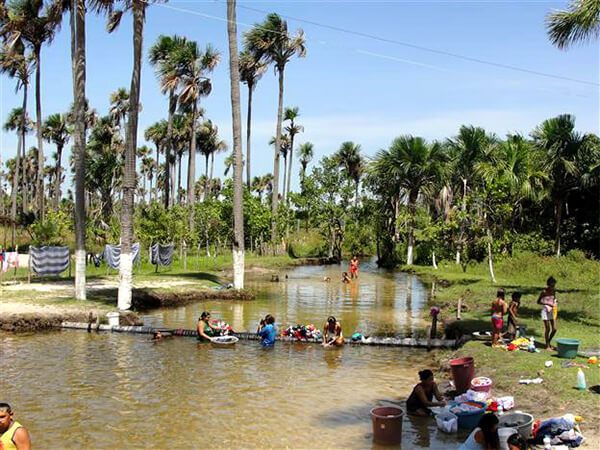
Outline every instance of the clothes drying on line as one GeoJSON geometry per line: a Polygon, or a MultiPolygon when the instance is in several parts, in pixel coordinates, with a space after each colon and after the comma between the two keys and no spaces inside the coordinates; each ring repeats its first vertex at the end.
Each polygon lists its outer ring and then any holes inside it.
{"type": "Polygon", "coordinates": [[[69,247],[53,246],[44,246],[38,248],[32,246],[30,249],[31,266],[33,273],[39,276],[55,276],[65,271],[69,265],[69,247]]]}
{"type": "Polygon", "coordinates": [[[168,266],[172,264],[172,262],[174,251],[174,244],[165,245],[159,244],[154,244],[151,248],[151,262],[153,265],[168,266]]]}
{"type": "MultiPolygon", "coordinates": [[[[112,245],[106,244],[104,252],[104,259],[111,268],[115,269],[119,269],[120,264],[121,246],[119,245],[112,245]]],[[[134,264],[139,264],[141,260],[140,249],[140,243],[135,243],[132,245],[133,261],[134,264]]]]}
{"type": "Polygon", "coordinates": [[[2,268],[2,272],[6,273],[10,268],[17,268],[19,267],[19,263],[18,252],[4,252],[3,254],[1,268],[2,268]]]}

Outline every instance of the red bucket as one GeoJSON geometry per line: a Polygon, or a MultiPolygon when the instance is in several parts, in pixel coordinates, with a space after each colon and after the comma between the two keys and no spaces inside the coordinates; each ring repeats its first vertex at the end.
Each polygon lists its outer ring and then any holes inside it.
{"type": "Polygon", "coordinates": [[[461,394],[467,391],[471,386],[471,382],[474,376],[474,359],[470,357],[456,359],[450,360],[450,364],[455,387],[458,394],[461,394]]]}
{"type": "Polygon", "coordinates": [[[373,439],[376,443],[383,444],[397,444],[401,443],[402,437],[402,425],[404,413],[402,409],[395,407],[377,407],[370,410],[373,428],[373,439]]]}

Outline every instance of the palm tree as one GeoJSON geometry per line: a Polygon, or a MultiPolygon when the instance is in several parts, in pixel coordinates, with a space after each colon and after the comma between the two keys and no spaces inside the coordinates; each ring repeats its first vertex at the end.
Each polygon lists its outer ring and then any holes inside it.
{"type": "Polygon", "coordinates": [[[284,202],[289,193],[291,184],[291,179],[293,160],[294,139],[297,134],[304,131],[303,126],[296,124],[295,121],[299,115],[299,107],[287,107],[284,112],[284,121],[288,121],[291,123],[284,128],[290,140],[289,147],[289,165],[287,169],[287,186],[284,185],[284,202]]]}
{"type": "Polygon", "coordinates": [[[251,186],[251,128],[252,102],[253,92],[257,83],[266,71],[267,67],[264,61],[255,58],[255,54],[245,48],[240,54],[239,58],[240,80],[247,85],[248,89],[247,123],[246,136],[246,182],[249,189],[251,186]]]}
{"type": "Polygon", "coordinates": [[[383,150],[378,153],[374,163],[377,173],[389,180],[398,197],[403,190],[406,196],[410,218],[408,225],[407,260],[407,265],[412,265],[414,258],[414,225],[417,201],[420,195],[430,196],[432,189],[444,175],[447,156],[442,145],[436,142],[429,144],[422,138],[408,135],[395,138],[388,150],[383,150]]]}
{"type": "Polygon", "coordinates": [[[45,140],[56,145],[56,157],[54,185],[54,203],[55,209],[58,209],[61,195],[60,188],[62,173],[62,152],[64,147],[68,142],[70,137],[71,131],[68,126],[65,115],[57,113],[49,116],[44,123],[42,132],[45,140]]]}
{"type": "Polygon", "coordinates": [[[575,116],[565,114],[546,120],[531,133],[537,148],[544,152],[544,158],[542,164],[543,169],[549,176],[549,194],[554,204],[555,224],[555,248],[556,256],[561,256],[561,235],[562,215],[570,194],[580,189],[586,173],[589,169],[581,162],[585,160],[585,153],[598,150],[588,146],[586,137],[575,131],[575,116]]]}
{"type": "MultiPolygon", "coordinates": [[[[179,59],[180,53],[187,44],[187,39],[179,36],[168,36],[160,35],[155,44],[150,48],[149,55],[150,64],[155,67],[156,73],[160,81],[161,90],[163,94],[168,92],[169,96],[169,103],[165,145],[166,151],[166,159],[164,175],[164,205],[168,208],[174,199],[170,198],[171,181],[170,178],[170,169],[171,155],[174,146],[173,139],[173,119],[177,107],[178,99],[176,92],[182,82],[183,72],[179,59]]],[[[157,158],[157,164],[159,164],[158,156],[157,158]]]]}
{"type": "Polygon", "coordinates": [[[474,169],[475,165],[482,160],[490,146],[496,142],[495,136],[488,134],[482,127],[467,126],[463,125],[459,130],[458,135],[454,138],[447,141],[453,161],[453,175],[456,184],[460,183],[461,187],[462,206],[461,206],[463,217],[461,221],[458,247],[456,251],[456,264],[461,264],[461,255],[464,245],[464,237],[466,224],[464,218],[467,208],[467,198],[469,190],[474,181],[475,172],[474,169]]]}
{"type": "Polygon", "coordinates": [[[546,18],[546,25],[548,34],[552,43],[561,49],[565,49],[573,44],[597,38],[600,36],[600,0],[572,0],[567,10],[560,10],[550,13],[546,18]]]}
{"type": "MultiPolygon", "coordinates": [[[[126,0],[124,6],[132,11],[133,21],[133,67],[131,81],[127,129],[124,159],[124,174],[122,188],[121,231],[120,281],[118,295],[118,306],[122,311],[131,308],[133,258],[132,259],[134,197],[136,186],[136,173],[135,154],[137,147],[137,140],[141,67],[143,31],[147,2],[143,0],[126,0]]],[[[123,12],[122,10],[116,10],[111,13],[111,18],[108,28],[110,32],[114,31],[119,25],[123,12]]]]}
{"type": "Polygon", "coordinates": [[[129,105],[130,97],[128,91],[124,88],[118,88],[115,92],[111,93],[109,101],[110,101],[109,112],[110,117],[114,120],[116,125],[121,129],[125,128],[127,113],[129,109],[129,105]]]}
{"type": "Polygon", "coordinates": [[[149,203],[153,201],[152,195],[153,191],[153,183],[154,175],[156,168],[155,160],[148,154],[142,158],[142,169],[141,171],[144,176],[144,192],[145,190],[145,184],[146,178],[149,182],[148,199],[149,203]]]}
{"type": "Polygon", "coordinates": [[[301,180],[301,186],[303,186],[307,167],[312,160],[313,156],[314,148],[313,144],[309,142],[301,144],[298,151],[298,155],[299,161],[301,165],[301,172],[300,176],[301,180]]]}
{"type": "Polygon", "coordinates": [[[9,36],[9,42],[19,47],[24,40],[31,48],[36,69],[35,77],[36,83],[35,95],[36,99],[36,126],[38,159],[36,181],[37,206],[39,215],[43,218],[44,210],[44,161],[42,127],[41,82],[41,50],[44,43],[49,43],[53,40],[56,31],[60,24],[62,16],[62,6],[59,2],[51,3],[45,7],[44,2],[39,0],[14,0],[8,4],[8,12],[2,25],[2,35],[9,36]]]}
{"type": "MultiPolygon", "coordinates": [[[[155,145],[156,149],[156,163],[157,167],[160,167],[160,153],[162,153],[164,148],[167,147],[168,126],[168,122],[164,120],[155,123],[150,126],[145,130],[144,137],[146,141],[151,141],[155,145]]],[[[165,178],[165,184],[168,184],[167,180],[165,178]]]]}
{"type": "Polygon", "coordinates": [[[142,187],[141,191],[142,201],[145,201],[146,187],[146,176],[147,174],[146,165],[144,162],[145,159],[148,158],[151,153],[150,148],[145,145],[137,148],[136,154],[136,158],[140,159],[140,174],[142,178],[142,187]]]}
{"type": "Polygon", "coordinates": [[[272,207],[272,222],[271,233],[272,243],[276,241],[277,234],[276,217],[278,206],[279,162],[281,143],[280,144],[283,115],[284,75],[285,67],[293,56],[304,57],[306,53],[304,33],[300,28],[293,37],[288,31],[287,22],[274,12],[267,15],[264,22],[256,25],[244,35],[245,47],[254,55],[257,60],[262,60],[269,64],[273,63],[279,79],[279,85],[278,108],[276,126],[274,159],[272,207]]]}
{"type": "MultiPolygon", "coordinates": [[[[210,120],[206,120],[197,128],[196,151],[197,152],[205,156],[205,179],[208,184],[212,180],[214,163],[214,157],[215,153],[223,152],[227,150],[227,143],[223,140],[221,140],[218,134],[218,127],[210,120]],[[209,170],[209,161],[212,161],[210,171],[209,170]]],[[[204,195],[209,191],[206,187],[204,190],[204,195]]]]}
{"type": "Polygon", "coordinates": [[[364,159],[360,153],[361,149],[361,146],[350,141],[346,141],[341,144],[340,148],[336,154],[336,158],[340,166],[344,168],[346,175],[355,183],[355,206],[358,206],[359,190],[360,181],[364,170],[364,159]]]}
{"type": "Polygon", "coordinates": [[[240,70],[238,56],[236,10],[236,0],[228,0],[227,5],[229,56],[230,82],[232,112],[234,169],[233,178],[233,214],[234,224],[233,257],[234,289],[244,289],[244,232],[243,209],[243,165],[240,93],[240,70]]]}
{"type": "MultiPolygon", "coordinates": [[[[284,168],[287,168],[287,158],[289,153],[290,145],[290,137],[286,134],[281,134],[279,141],[280,146],[279,151],[280,155],[283,156],[284,164],[283,163],[284,168]]],[[[285,195],[285,187],[287,184],[287,170],[283,170],[283,183],[284,189],[282,190],[283,194],[282,196],[285,195]]],[[[275,147],[278,139],[274,136],[269,140],[269,145],[275,147]]]]}
{"type": "Polygon", "coordinates": [[[31,122],[27,115],[24,116],[22,108],[14,108],[10,113],[8,118],[4,125],[4,131],[16,131],[18,136],[18,141],[17,150],[15,158],[15,163],[14,174],[12,179],[11,198],[11,218],[12,226],[11,245],[15,246],[15,239],[17,211],[17,192],[21,183],[20,182],[20,166],[25,163],[21,161],[20,152],[20,148],[23,147],[24,136],[31,131],[31,122]]]}
{"type": "MultiPolygon", "coordinates": [[[[191,136],[190,149],[195,149],[197,134],[194,132],[198,118],[198,105],[200,97],[209,95],[212,89],[212,85],[210,79],[205,75],[212,72],[220,60],[220,54],[211,45],[207,45],[206,49],[202,52],[195,41],[188,41],[180,56],[183,69],[182,89],[179,95],[180,102],[184,104],[191,105],[191,136]]],[[[191,150],[188,161],[188,171],[187,200],[188,205],[193,205],[195,201],[194,182],[195,184],[195,153],[191,150]]]]}

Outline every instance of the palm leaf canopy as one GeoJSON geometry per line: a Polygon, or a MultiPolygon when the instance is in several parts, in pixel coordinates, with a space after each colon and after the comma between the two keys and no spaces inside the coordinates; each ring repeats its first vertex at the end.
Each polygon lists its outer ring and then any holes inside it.
{"type": "Polygon", "coordinates": [[[546,19],[547,32],[552,43],[561,49],[566,49],[571,45],[578,42],[584,42],[593,39],[597,39],[600,35],[600,0],[572,0],[567,10],[561,10],[555,11],[549,14],[546,19]]]}

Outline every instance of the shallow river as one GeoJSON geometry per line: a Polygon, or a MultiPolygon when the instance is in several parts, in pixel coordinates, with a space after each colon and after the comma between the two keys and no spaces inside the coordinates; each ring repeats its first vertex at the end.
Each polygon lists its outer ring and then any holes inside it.
{"type": "MultiPolygon", "coordinates": [[[[30,428],[35,448],[373,448],[369,412],[372,407],[405,398],[416,381],[418,370],[431,366],[432,354],[422,350],[370,347],[350,347],[327,350],[313,344],[278,343],[274,349],[264,350],[255,342],[240,342],[233,348],[218,348],[179,336],[153,344],[147,336],[136,335],[63,331],[25,335],[0,335],[0,400],[13,404],[18,419],[30,428]]],[[[388,274],[364,267],[357,286],[341,286],[338,267],[301,267],[288,272],[288,279],[275,284],[258,279],[250,283],[259,293],[258,300],[242,303],[208,302],[149,314],[145,319],[149,323],[192,328],[204,308],[229,322],[237,329],[254,329],[260,317],[272,312],[280,326],[298,322],[321,324],[327,315],[334,314],[342,323],[347,335],[358,329],[366,334],[389,333],[407,334],[422,325],[418,318],[425,301],[425,289],[418,280],[405,274],[388,274]],[[322,282],[324,272],[333,278],[330,283],[322,282]]],[[[403,448],[456,449],[456,438],[438,433],[433,422],[405,418],[403,448]]]]}

